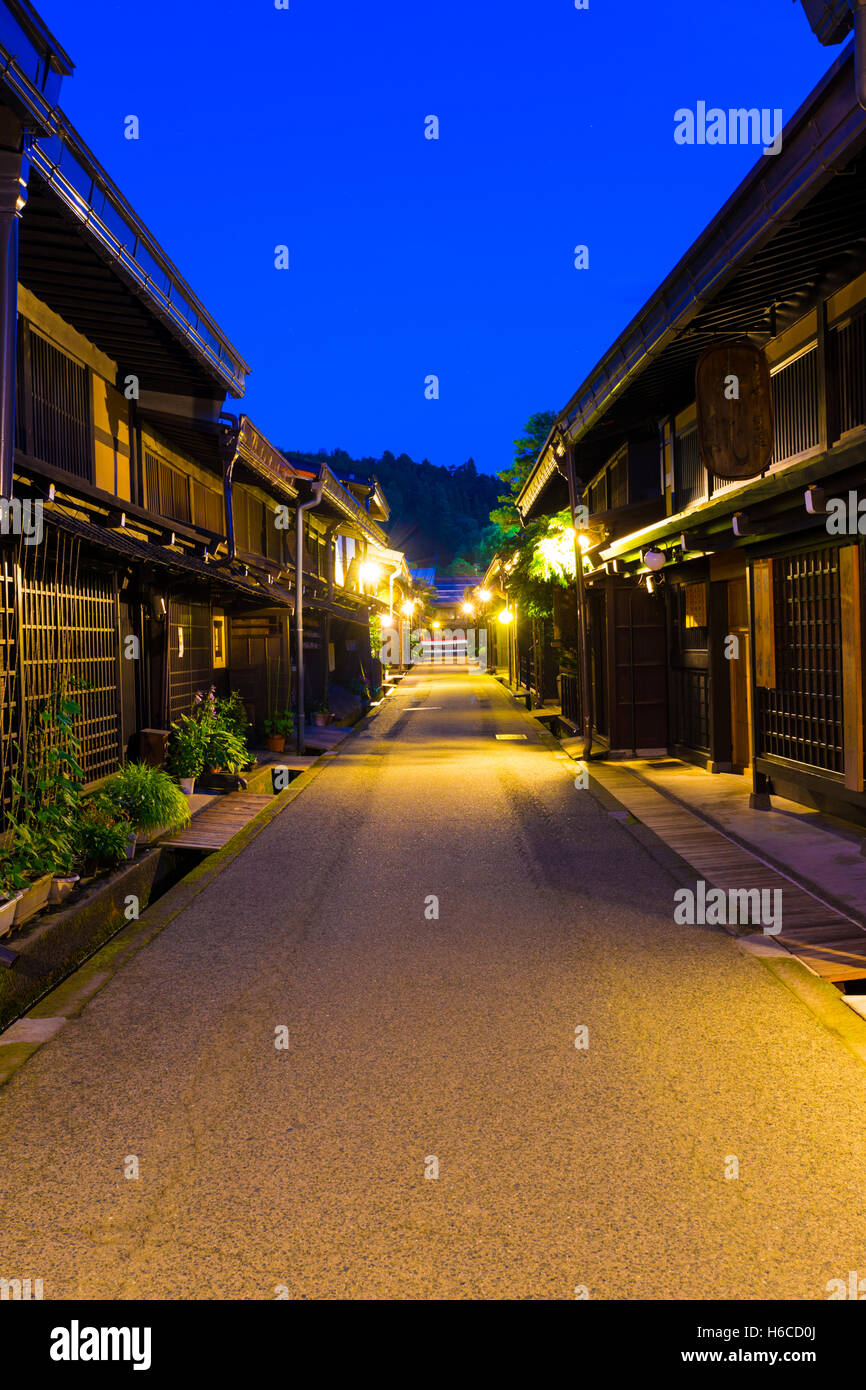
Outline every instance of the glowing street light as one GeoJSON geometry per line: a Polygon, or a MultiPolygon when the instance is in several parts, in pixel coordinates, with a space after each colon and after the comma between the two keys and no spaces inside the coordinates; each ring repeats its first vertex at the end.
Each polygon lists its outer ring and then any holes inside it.
{"type": "Polygon", "coordinates": [[[364,586],[375,584],[381,577],[382,573],[382,567],[374,562],[363,562],[359,569],[359,576],[361,581],[364,586]]]}
{"type": "Polygon", "coordinates": [[[478,592],[478,599],[482,604],[486,604],[490,601],[491,595],[490,591],[486,589],[480,589],[478,592]]]}
{"type": "Polygon", "coordinates": [[[474,616],[474,606],[468,601],[463,603],[461,609],[462,613],[468,616],[474,616]]]}
{"type": "Polygon", "coordinates": [[[498,621],[505,624],[510,623],[513,619],[513,612],[507,608],[504,608],[498,615],[498,621]]]}

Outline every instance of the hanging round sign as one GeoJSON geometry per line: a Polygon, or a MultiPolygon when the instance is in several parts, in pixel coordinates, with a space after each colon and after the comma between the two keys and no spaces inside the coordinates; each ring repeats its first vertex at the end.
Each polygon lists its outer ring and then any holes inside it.
{"type": "Polygon", "coordinates": [[[769,367],[764,352],[746,338],[709,348],[699,359],[696,370],[696,397],[699,451],[702,462],[709,472],[726,481],[750,479],[762,473],[771,465],[773,447],[773,411],[769,367]]]}

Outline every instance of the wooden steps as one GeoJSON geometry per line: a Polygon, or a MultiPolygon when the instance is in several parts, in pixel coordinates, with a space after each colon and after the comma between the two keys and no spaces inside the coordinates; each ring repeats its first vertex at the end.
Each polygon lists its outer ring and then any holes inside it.
{"type": "Polygon", "coordinates": [[[215,797],[206,807],[196,814],[188,827],[164,837],[159,843],[173,847],[212,851],[222,848],[237,833],[242,829],[267,805],[273,802],[273,796],[239,791],[215,797]]]}
{"type": "Polygon", "coordinates": [[[599,762],[591,764],[591,775],[629,811],[694,868],[700,878],[713,887],[723,889],[779,889],[782,895],[782,931],[768,938],[783,945],[824,979],[834,983],[866,977],[866,929],[724,835],[721,831],[640,780],[626,769],[599,762]]]}

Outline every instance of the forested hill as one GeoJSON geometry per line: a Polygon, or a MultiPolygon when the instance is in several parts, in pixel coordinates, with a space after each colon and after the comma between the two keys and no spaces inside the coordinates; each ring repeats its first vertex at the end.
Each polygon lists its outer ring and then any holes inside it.
{"type": "Polygon", "coordinates": [[[490,545],[490,514],[503,487],[498,478],[478,472],[472,459],[455,468],[434,465],[425,460],[418,463],[405,454],[396,457],[387,450],[382,457],[356,459],[340,449],[312,454],[284,449],[284,457],[300,466],[314,469],[324,460],[334,472],[364,478],[376,475],[391,508],[391,518],[386,527],[392,547],[405,551],[411,565],[436,565],[442,569],[462,559],[479,564],[485,563],[490,545]]]}

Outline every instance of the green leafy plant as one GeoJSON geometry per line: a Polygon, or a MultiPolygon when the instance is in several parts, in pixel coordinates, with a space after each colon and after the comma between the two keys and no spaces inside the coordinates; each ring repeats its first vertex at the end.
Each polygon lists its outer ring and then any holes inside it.
{"type": "Polygon", "coordinates": [[[264,726],[267,735],[272,737],[289,736],[295,731],[295,720],[293,712],[289,709],[276,712],[264,720],[264,726]]]}
{"type": "Polygon", "coordinates": [[[249,760],[245,741],[229,728],[215,721],[209,728],[206,749],[206,762],[213,768],[225,769],[236,773],[249,760]]]}
{"type": "Polygon", "coordinates": [[[217,701],[216,714],[217,720],[240,739],[246,741],[247,736],[250,725],[245,706],[239,691],[234,691],[227,697],[217,701]]]}
{"type": "Polygon", "coordinates": [[[125,858],[128,839],[132,828],[125,816],[119,815],[117,808],[108,797],[98,794],[82,802],[75,833],[74,844],[76,858],[87,875],[99,869],[113,867],[125,858]]]}
{"type": "Polygon", "coordinates": [[[206,762],[209,737],[213,721],[199,719],[191,715],[184,715],[172,724],[167,749],[167,768],[172,775],[179,778],[195,778],[201,775],[206,762]]]}
{"type": "Polygon", "coordinates": [[[16,888],[47,873],[61,874],[70,872],[74,861],[74,837],[85,775],[79,761],[80,741],[75,732],[75,721],[82,709],[70,692],[85,686],[71,677],[63,677],[29,714],[15,748],[15,771],[9,776],[10,804],[7,814],[10,835],[3,861],[3,873],[16,888]]]}
{"type": "Polygon", "coordinates": [[[7,853],[0,861],[0,902],[4,902],[13,896],[24,887],[27,881],[23,873],[21,866],[12,855],[7,853]]]}
{"type": "Polygon", "coordinates": [[[131,762],[111,777],[102,787],[103,794],[119,813],[126,817],[136,831],[147,833],[159,829],[174,830],[187,825],[190,820],[189,802],[177,785],[167,773],[140,763],[131,762]]]}

